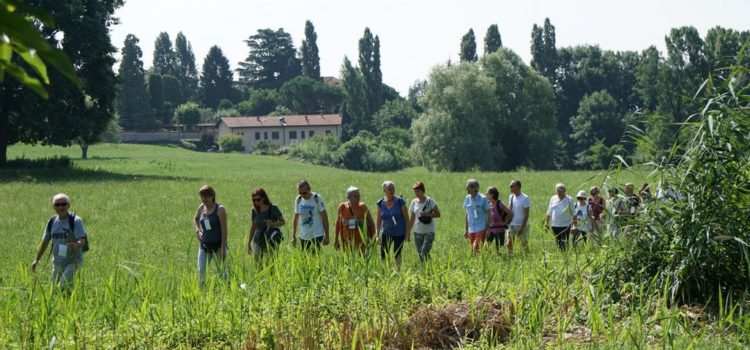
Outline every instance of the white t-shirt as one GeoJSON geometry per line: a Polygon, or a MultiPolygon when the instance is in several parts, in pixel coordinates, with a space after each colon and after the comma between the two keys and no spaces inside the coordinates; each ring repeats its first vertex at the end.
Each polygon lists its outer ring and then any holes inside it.
{"type": "Polygon", "coordinates": [[[522,225],[525,219],[524,214],[524,208],[530,208],[530,199],[526,194],[522,193],[517,197],[511,193],[508,200],[508,204],[510,208],[513,213],[513,217],[509,225],[522,225]]]}
{"type": "Polygon", "coordinates": [[[325,205],[322,197],[315,192],[311,192],[310,199],[305,199],[299,195],[295,200],[295,214],[299,214],[299,238],[306,240],[324,236],[325,232],[320,213],[325,212],[325,205]]]}
{"type": "Polygon", "coordinates": [[[432,198],[427,196],[425,202],[419,203],[416,198],[412,200],[409,206],[409,212],[415,214],[415,221],[413,229],[413,233],[435,233],[435,222],[434,217],[430,224],[425,224],[419,221],[419,214],[424,211],[428,212],[435,208],[437,204],[432,198]]]}
{"type": "Polygon", "coordinates": [[[591,206],[586,201],[582,206],[578,201],[574,205],[574,214],[577,220],[577,224],[576,227],[579,231],[590,232],[591,224],[589,216],[589,212],[591,211],[591,206]]]}
{"type": "Polygon", "coordinates": [[[573,199],[567,195],[561,200],[558,195],[553,195],[550,199],[547,212],[547,216],[551,216],[551,227],[567,227],[571,225],[572,219],[572,214],[573,199]]]}

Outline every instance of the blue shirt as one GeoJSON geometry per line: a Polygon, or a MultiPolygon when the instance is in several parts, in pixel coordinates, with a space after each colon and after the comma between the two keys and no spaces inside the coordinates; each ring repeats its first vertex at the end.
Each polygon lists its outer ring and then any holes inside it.
{"type": "Polygon", "coordinates": [[[380,209],[380,216],[382,220],[381,229],[382,236],[400,237],[405,235],[406,227],[406,218],[403,216],[402,207],[406,205],[404,200],[399,197],[395,197],[393,206],[390,208],[387,207],[385,198],[378,201],[377,204],[380,209]]]}
{"type": "Polygon", "coordinates": [[[466,196],[463,204],[468,222],[468,229],[469,233],[483,232],[487,227],[487,217],[489,208],[489,204],[485,196],[480,193],[478,193],[473,199],[470,194],[466,196]]]}

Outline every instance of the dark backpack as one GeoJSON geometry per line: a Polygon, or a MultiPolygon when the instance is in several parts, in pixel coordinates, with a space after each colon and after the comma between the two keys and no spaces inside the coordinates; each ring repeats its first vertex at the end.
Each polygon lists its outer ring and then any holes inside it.
{"type": "MultiPolygon", "coordinates": [[[[71,212],[68,216],[68,220],[70,231],[74,236],[75,220],[75,214],[71,212]]],[[[46,227],[46,231],[49,236],[53,238],[51,232],[52,226],[57,215],[53,215],[49,220],[46,227]]],[[[83,252],[89,252],[89,240],[86,234],[85,237],[85,242],[82,248],[81,248],[83,252]]]]}
{"type": "MultiPolygon", "coordinates": [[[[319,197],[317,193],[313,192],[313,196],[316,204],[319,203],[319,197]]],[[[296,206],[299,206],[300,201],[301,203],[302,196],[300,195],[299,194],[296,198],[296,206]]]]}
{"type": "Polygon", "coordinates": [[[504,228],[508,229],[508,225],[506,224],[505,223],[507,219],[507,215],[500,207],[501,203],[498,199],[496,202],[495,209],[498,213],[499,214],[503,224],[498,227],[504,228]]]}
{"type": "MultiPolygon", "coordinates": [[[[264,234],[266,241],[266,243],[271,245],[271,247],[275,248],[279,246],[283,239],[283,234],[280,228],[267,226],[264,234]]],[[[269,215],[268,219],[272,221],[276,221],[280,218],[270,216],[273,210],[274,204],[269,209],[269,215]]]]}

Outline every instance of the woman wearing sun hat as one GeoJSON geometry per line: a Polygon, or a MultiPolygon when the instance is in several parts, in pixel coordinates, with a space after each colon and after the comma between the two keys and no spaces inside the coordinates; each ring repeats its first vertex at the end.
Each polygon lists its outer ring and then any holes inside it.
{"type": "Polygon", "coordinates": [[[593,212],[590,205],[587,200],[586,192],[582,190],[577,193],[576,197],[577,201],[573,207],[573,242],[574,246],[578,241],[580,237],[585,243],[591,230],[591,223],[593,220],[593,212]]]}

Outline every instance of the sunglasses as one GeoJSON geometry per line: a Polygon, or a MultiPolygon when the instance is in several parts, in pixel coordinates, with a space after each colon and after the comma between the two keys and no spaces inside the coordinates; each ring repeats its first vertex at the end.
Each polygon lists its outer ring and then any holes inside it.
{"type": "Polygon", "coordinates": [[[307,195],[309,193],[306,191],[304,192],[299,192],[299,195],[303,196],[303,197],[307,195]]]}
{"type": "Polygon", "coordinates": [[[252,198],[253,202],[258,202],[262,201],[262,198],[258,197],[254,197],[252,198]]]}
{"type": "Polygon", "coordinates": [[[54,206],[57,207],[66,207],[70,204],[66,202],[62,203],[55,203],[54,206]]]}

